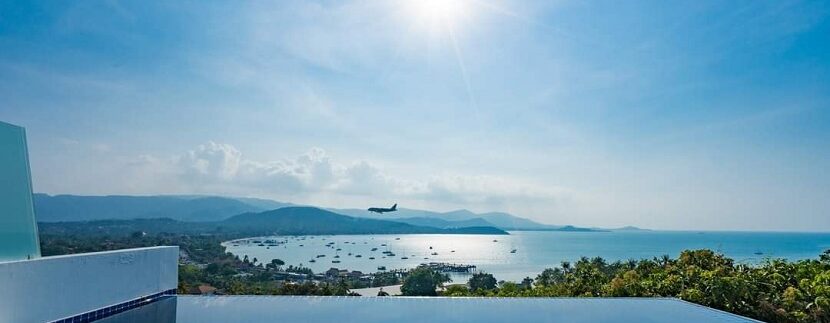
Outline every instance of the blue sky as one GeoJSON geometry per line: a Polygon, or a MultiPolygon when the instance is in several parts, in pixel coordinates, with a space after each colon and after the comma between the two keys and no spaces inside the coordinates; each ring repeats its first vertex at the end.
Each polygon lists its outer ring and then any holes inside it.
{"type": "Polygon", "coordinates": [[[397,203],[404,207],[443,210],[506,211],[547,223],[604,226],[631,225],[667,229],[773,230],[830,231],[830,3],[819,1],[650,1],[598,2],[576,1],[415,0],[409,1],[150,2],[144,1],[0,1],[0,120],[27,127],[35,191],[57,194],[210,194],[263,197],[333,207],[364,207],[397,203]]]}

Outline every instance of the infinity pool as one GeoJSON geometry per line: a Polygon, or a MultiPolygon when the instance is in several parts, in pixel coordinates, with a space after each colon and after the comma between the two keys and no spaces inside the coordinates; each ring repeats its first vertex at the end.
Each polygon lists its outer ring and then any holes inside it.
{"type": "Polygon", "coordinates": [[[664,298],[454,298],[432,297],[330,297],[308,296],[174,296],[104,319],[99,322],[158,322],[162,323],[263,322],[430,322],[513,322],[517,321],[536,322],[757,322],[749,319],[676,299],[664,298]]]}

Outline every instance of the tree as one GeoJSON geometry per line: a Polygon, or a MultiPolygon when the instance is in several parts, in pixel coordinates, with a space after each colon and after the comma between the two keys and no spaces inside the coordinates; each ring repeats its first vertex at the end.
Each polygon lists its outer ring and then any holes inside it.
{"type": "MultiPolygon", "coordinates": [[[[541,286],[552,286],[552,285],[564,283],[566,275],[563,269],[557,268],[548,268],[538,275],[536,279],[536,283],[541,286]]],[[[563,266],[567,264],[569,267],[569,263],[563,263],[563,266]]]]}
{"type": "Polygon", "coordinates": [[[436,288],[445,282],[449,281],[449,277],[445,275],[428,268],[421,267],[411,270],[404,280],[401,290],[402,294],[406,296],[433,296],[437,295],[436,288]]]}
{"type": "Polygon", "coordinates": [[[469,290],[465,285],[455,284],[456,285],[451,285],[447,287],[445,291],[443,292],[443,296],[469,296],[469,290]]]}
{"type": "Polygon", "coordinates": [[[529,290],[532,288],[533,284],[533,279],[529,277],[525,277],[522,281],[520,285],[521,289],[528,290],[529,290]]]}
{"type": "Polygon", "coordinates": [[[340,279],[334,289],[333,294],[337,296],[345,296],[349,294],[349,288],[348,284],[344,279],[340,279]]]}
{"type": "Polygon", "coordinates": [[[283,261],[279,259],[272,259],[269,263],[264,266],[268,269],[271,269],[279,271],[281,268],[281,266],[285,264],[284,261],[283,261]]]}
{"type": "Polygon", "coordinates": [[[492,290],[496,288],[497,279],[491,274],[482,272],[474,274],[469,280],[468,283],[469,288],[473,291],[484,290],[492,290]]]}

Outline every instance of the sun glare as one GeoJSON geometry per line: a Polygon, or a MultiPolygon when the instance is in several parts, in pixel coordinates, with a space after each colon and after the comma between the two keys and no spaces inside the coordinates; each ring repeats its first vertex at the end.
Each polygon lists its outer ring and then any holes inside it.
{"type": "Polygon", "coordinates": [[[469,8],[468,0],[411,0],[409,3],[409,10],[414,17],[422,23],[433,24],[441,23],[445,24],[449,23],[454,24],[465,16],[469,8]]]}
{"type": "Polygon", "coordinates": [[[421,15],[429,17],[438,17],[448,19],[452,18],[460,13],[462,8],[462,1],[458,0],[421,0],[415,2],[420,6],[419,10],[421,15]]]}

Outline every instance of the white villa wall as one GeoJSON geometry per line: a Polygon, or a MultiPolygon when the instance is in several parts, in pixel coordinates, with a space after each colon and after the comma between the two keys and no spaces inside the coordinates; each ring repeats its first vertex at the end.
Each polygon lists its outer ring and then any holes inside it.
{"type": "Polygon", "coordinates": [[[131,249],[40,258],[32,260],[0,262],[0,322],[42,322],[59,319],[102,308],[141,297],[177,288],[178,274],[178,246],[131,249]]]}

